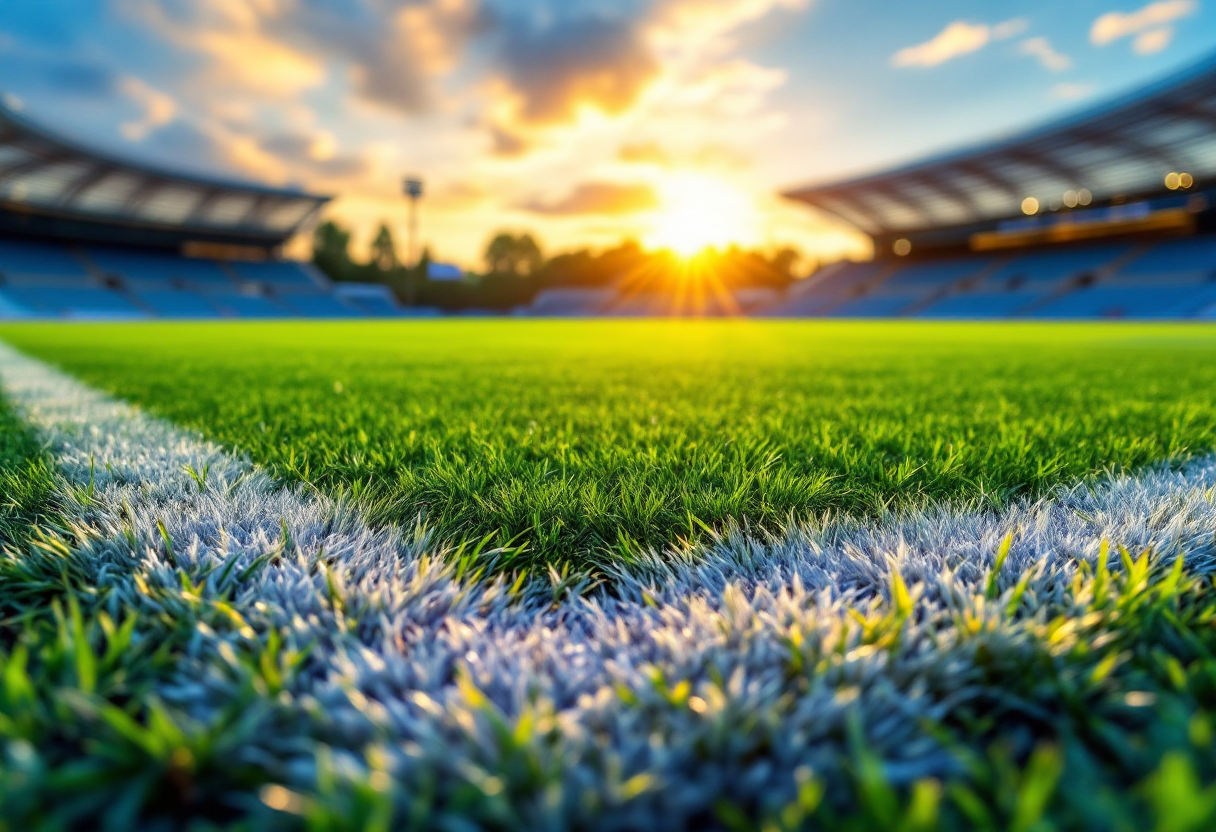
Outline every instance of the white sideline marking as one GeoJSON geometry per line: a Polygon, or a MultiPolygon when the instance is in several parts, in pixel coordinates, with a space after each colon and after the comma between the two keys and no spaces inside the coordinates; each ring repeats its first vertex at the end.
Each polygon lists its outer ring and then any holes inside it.
{"type": "MultiPolygon", "coordinates": [[[[974,639],[954,631],[960,610],[991,623],[991,644],[1002,650],[1031,649],[1033,614],[1012,621],[980,596],[995,552],[1008,531],[1018,535],[1000,583],[1006,593],[1024,570],[1034,570],[1024,608],[1058,608],[1080,559],[1094,559],[1101,540],[1185,555],[1190,571],[1212,572],[1216,462],[1209,458],[1179,471],[1158,470],[1061,491],[1051,499],[1015,505],[999,513],[926,512],[883,524],[790,530],[781,541],[750,539],[737,532],[688,554],[659,557],[617,576],[614,592],[554,600],[550,587],[534,584],[513,600],[500,582],[461,584],[441,560],[421,555],[434,547],[425,537],[369,528],[350,510],[297,487],[284,487],[243,458],[122,404],[0,343],[0,379],[12,400],[49,443],[63,473],[60,496],[94,536],[95,581],[120,605],[165,610],[182,594],[176,566],[192,573],[238,560],[238,571],[280,546],[285,526],[294,548],[244,581],[231,602],[259,634],[276,627],[294,647],[314,645],[307,670],[291,683],[300,735],[264,738],[269,752],[288,756],[305,738],[323,736],[354,771],[368,742],[382,746],[395,779],[416,785],[436,776],[480,783],[490,792],[521,763],[494,730],[490,710],[512,725],[524,714],[535,714],[538,727],[522,741],[560,787],[544,785],[511,800],[521,828],[665,825],[675,829],[710,810],[717,799],[788,801],[799,766],[830,773],[845,758],[844,722],[855,708],[894,780],[943,773],[951,764],[917,719],[938,717],[981,692],[984,675],[974,662],[974,639]],[[887,592],[895,568],[913,588],[914,613],[898,646],[880,651],[859,644],[847,616],[887,592]],[[815,673],[788,680],[793,631],[815,673]],[[173,542],[173,563],[161,541],[160,520],[173,542]],[[686,679],[692,687],[683,697],[664,694],[686,679]],[[185,469],[209,472],[201,490],[185,469]],[[139,589],[135,574],[164,597],[155,598],[139,589]],[[469,678],[490,704],[455,680],[469,678]],[[80,500],[92,470],[93,498],[80,500]]],[[[251,635],[203,631],[164,697],[204,719],[232,695],[226,645],[251,635]]],[[[297,779],[305,785],[310,770],[305,757],[297,758],[297,779]]]]}

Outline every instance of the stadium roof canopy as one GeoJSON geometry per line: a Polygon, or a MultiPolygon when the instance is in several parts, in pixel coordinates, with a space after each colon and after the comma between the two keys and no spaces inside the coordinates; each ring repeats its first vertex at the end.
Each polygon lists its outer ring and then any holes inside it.
{"type": "Polygon", "coordinates": [[[281,244],[313,217],[329,198],[291,189],[281,189],[169,171],[89,149],[39,126],[17,112],[17,100],[7,97],[0,101],[0,208],[10,212],[46,215],[71,222],[101,223],[157,231],[245,241],[259,245],[281,244]]]}
{"type": "Polygon", "coordinates": [[[1021,215],[1027,197],[1044,207],[1071,202],[1081,193],[1081,204],[1106,202],[1164,191],[1166,175],[1188,173],[1196,182],[1216,178],[1216,55],[1179,74],[1128,95],[1018,135],[1006,137],[872,175],[787,192],[786,196],[829,211],[875,237],[932,229],[975,225],[1021,215]]]}

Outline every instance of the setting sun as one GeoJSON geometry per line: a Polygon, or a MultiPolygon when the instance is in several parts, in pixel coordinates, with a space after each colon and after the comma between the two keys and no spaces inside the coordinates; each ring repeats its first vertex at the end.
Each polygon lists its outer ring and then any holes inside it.
{"type": "Polygon", "coordinates": [[[721,247],[736,243],[745,245],[754,243],[757,236],[758,216],[753,200],[749,195],[720,180],[696,174],[681,174],[669,178],[659,188],[662,204],[653,230],[647,241],[652,247],[668,249],[682,256],[691,256],[711,247],[721,247]]]}

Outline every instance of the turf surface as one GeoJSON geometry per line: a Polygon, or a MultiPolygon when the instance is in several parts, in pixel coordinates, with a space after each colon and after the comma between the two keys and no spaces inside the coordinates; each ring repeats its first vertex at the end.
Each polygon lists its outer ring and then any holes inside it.
{"type": "MultiPolygon", "coordinates": [[[[325,561],[311,545],[281,563],[252,548],[237,562],[176,558],[164,521],[135,533],[133,519],[162,508],[160,488],[128,482],[145,510],[94,493],[91,473],[77,463],[51,478],[41,446],[0,402],[0,486],[12,528],[36,521],[50,502],[81,521],[0,552],[0,829],[276,830],[658,828],[669,803],[715,773],[735,772],[675,828],[806,830],[1118,829],[1209,830],[1216,819],[1216,608],[1211,597],[1210,492],[1201,483],[1126,532],[1176,525],[1176,545],[1120,551],[1121,536],[1058,573],[1007,548],[906,584],[895,570],[858,596],[801,588],[724,594],[722,608],[680,599],[625,587],[599,604],[633,604],[655,619],[610,650],[616,681],[581,703],[594,717],[576,726],[556,692],[587,669],[574,659],[538,673],[515,661],[503,678],[528,678],[526,702],[485,681],[493,651],[421,672],[392,705],[422,708],[403,724],[424,727],[428,745],[336,724],[310,693],[322,681],[379,722],[381,664],[339,660],[335,679],[323,672],[327,658],[387,648],[395,661],[424,663],[438,636],[407,650],[373,626],[383,608],[411,611],[394,625],[405,638],[464,593],[392,574],[403,597],[387,601],[383,583],[360,584],[367,565],[325,561]],[[318,639],[251,585],[260,567],[337,576],[318,582],[266,576],[263,587],[311,587],[318,639]],[[844,726],[810,736],[789,734],[799,718],[848,710],[844,726]],[[946,757],[928,768],[902,766],[900,757],[931,744],[946,757]],[[793,768],[790,747],[824,762],[793,768]],[[923,734],[914,742],[890,743],[890,731],[923,734]],[[657,654],[636,649],[653,630],[657,654]],[[757,673],[734,672],[752,654],[757,673]]],[[[770,427],[779,456],[760,477],[814,475],[819,457],[788,473],[820,423],[836,441],[861,436],[816,506],[870,512],[940,496],[968,501],[981,480],[991,503],[1110,465],[1130,466],[1210,446],[1212,336],[1203,328],[753,326],[427,324],[374,327],[303,326],[10,328],[1,334],[157,411],[202,428],[215,417],[233,444],[335,491],[371,475],[364,460],[302,466],[331,425],[350,447],[383,444],[416,422],[411,402],[429,389],[432,423],[458,439],[460,419],[485,418],[470,388],[503,407],[481,447],[464,437],[467,466],[517,453],[519,415],[502,404],[510,393],[531,403],[535,434],[561,429],[615,440],[634,482],[674,456],[665,428],[693,433],[727,459],[719,468],[682,467],[700,487],[749,465],[728,448],[770,427]],[[902,462],[866,463],[902,418],[911,428],[900,440],[927,466],[902,480],[865,475],[902,462]],[[608,414],[565,427],[554,422],[574,384],[586,385],[579,408],[608,414]],[[383,346],[403,336],[465,335],[465,347],[383,346]],[[935,429],[960,460],[927,479],[935,429]],[[634,431],[617,411],[640,396],[669,423],[633,411],[634,431]],[[551,347],[553,337],[600,331],[599,341],[551,347]],[[638,338],[665,339],[665,353],[649,357],[638,338]],[[228,400],[258,408],[245,427],[228,400]],[[365,416],[371,424],[366,444],[349,439],[365,416]],[[545,395],[527,388],[545,377],[562,379],[545,395]],[[1030,469],[1036,453],[1053,463],[1030,469]]],[[[403,518],[410,510],[396,480],[360,493],[403,518]]],[[[570,480],[594,484],[598,469],[584,439],[570,480]]],[[[503,609],[503,617],[551,614],[549,596],[503,609]]],[[[746,500],[735,516],[779,523],[783,515],[746,500]]],[[[92,418],[100,471],[109,471],[103,426],[92,418]]],[[[652,540],[686,534],[674,510],[652,540]]],[[[501,627],[462,629],[459,616],[436,632],[501,634],[501,627]]],[[[537,630],[548,635],[571,615],[576,604],[537,630]]],[[[190,495],[205,491],[172,465],[190,495]]],[[[1049,557],[1069,564],[1073,550],[1053,547],[1049,557]]],[[[839,588],[857,576],[845,567],[831,584],[839,588]]]]}
{"type": "Polygon", "coordinates": [[[13,325],[0,328],[1,338],[98,386],[251,455],[281,475],[305,480],[330,493],[354,495],[378,518],[411,523],[420,512],[445,540],[493,538],[527,543],[527,559],[582,560],[667,543],[733,521],[771,530],[794,518],[831,510],[866,515],[938,501],[999,503],[1109,468],[1126,469],[1206,451],[1216,444],[1216,329],[1194,326],[676,322],[442,322],[89,325],[13,325]]]}
{"type": "Polygon", "coordinates": [[[52,486],[50,462],[36,438],[0,394],[0,545],[18,545],[26,541],[33,525],[48,521],[52,486]]]}

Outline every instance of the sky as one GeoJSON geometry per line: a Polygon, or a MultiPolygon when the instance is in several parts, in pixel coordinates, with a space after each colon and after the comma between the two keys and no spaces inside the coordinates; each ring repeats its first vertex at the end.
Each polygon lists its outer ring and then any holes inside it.
{"type": "Polygon", "coordinates": [[[383,221],[403,240],[406,223],[402,176],[425,178],[422,237],[437,258],[473,266],[496,231],[532,232],[551,253],[586,246],[599,249],[632,237],[651,247],[690,249],[707,244],[773,248],[792,244],[817,260],[865,253],[867,241],[847,226],[779,197],[788,188],[851,175],[1031,126],[1174,72],[1216,50],[1216,0],[1032,0],[225,0],[5,0],[0,6],[0,90],[18,98],[25,114],[64,134],[139,160],[333,194],[329,215],[354,229],[359,251],[383,221]]]}

